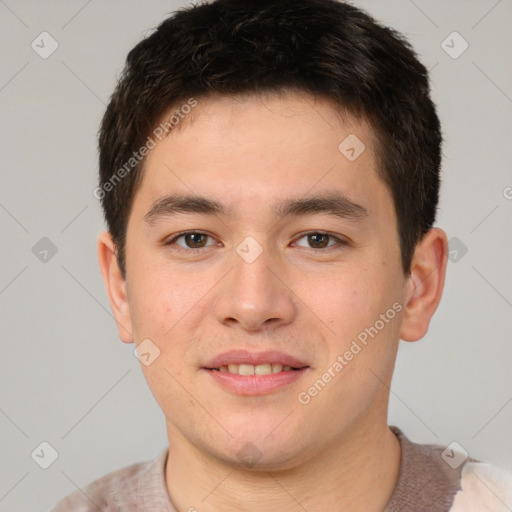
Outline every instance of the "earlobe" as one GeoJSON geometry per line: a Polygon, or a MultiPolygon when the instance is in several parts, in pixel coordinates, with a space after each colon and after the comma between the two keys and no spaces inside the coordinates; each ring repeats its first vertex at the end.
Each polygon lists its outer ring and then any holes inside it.
{"type": "Polygon", "coordinates": [[[126,289],[126,281],[121,272],[118,263],[115,245],[109,232],[102,232],[98,239],[98,258],[101,271],[109,299],[110,305],[116,321],[120,338],[125,343],[134,343],[129,304],[126,289]]]}
{"type": "Polygon", "coordinates": [[[440,302],[444,286],[447,261],[447,238],[445,232],[438,228],[432,228],[426,233],[421,241],[417,244],[412,261],[410,275],[407,282],[406,303],[404,315],[400,332],[400,338],[406,341],[415,341],[421,339],[427,332],[430,321],[440,302]]]}

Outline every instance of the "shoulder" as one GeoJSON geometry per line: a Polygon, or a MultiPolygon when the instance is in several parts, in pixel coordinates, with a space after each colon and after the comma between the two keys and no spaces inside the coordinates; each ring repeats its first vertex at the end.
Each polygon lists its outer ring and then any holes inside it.
{"type": "Polygon", "coordinates": [[[82,489],[78,489],[57,503],[51,512],[88,512],[92,510],[97,510],[103,512],[117,512],[121,510],[125,512],[135,511],[138,503],[145,498],[145,494],[148,490],[155,496],[162,494],[165,488],[164,477],[164,471],[167,454],[167,450],[157,458],[151,461],[137,463],[114,471],[94,481],[82,489]]]}
{"type": "Polygon", "coordinates": [[[462,469],[460,484],[460,489],[455,496],[450,512],[480,512],[484,511],[501,512],[510,511],[512,506],[512,473],[503,469],[493,466],[487,463],[477,462],[467,462],[462,469]]]}
{"type": "Polygon", "coordinates": [[[447,512],[459,487],[461,468],[451,466],[442,458],[443,447],[436,445],[412,443],[397,427],[390,427],[399,440],[401,448],[401,457],[399,474],[397,482],[391,498],[384,512],[392,512],[408,510],[429,510],[429,512],[447,512]]]}
{"type": "Polygon", "coordinates": [[[470,459],[467,453],[460,453],[454,449],[437,445],[412,443],[397,427],[390,427],[400,441],[402,451],[400,471],[397,484],[385,512],[393,512],[407,510],[429,510],[429,512],[508,512],[512,511],[512,473],[489,464],[470,459]]]}

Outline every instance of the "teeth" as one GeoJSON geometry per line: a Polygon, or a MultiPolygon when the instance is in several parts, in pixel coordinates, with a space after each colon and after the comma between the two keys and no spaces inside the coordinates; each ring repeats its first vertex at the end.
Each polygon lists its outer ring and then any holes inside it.
{"type": "MultiPolygon", "coordinates": [[[[240,364],[238,368],[238,373],[245,376],[254,375],[255,371],[255,367],[253,365],[245,364],[240,364]]],[[[234,374],[233,370],[232,365],[228,365],[228,370],[234,374]]]]}
{"type": "Polygon", "coordinates": [[[272,366],[272,373],[278,373],[282,371],[283,370],[283,366],[282,365],[277,363],[273,363],[272,366]]]}
{"type": "Polygon", "coordinates": [[[275,373],[279,373],[283,371],[292,371],[292,367],[288,365],[282,365],[278,363],[267,363],[258,365],[244,364],[231,364],[227,366],[222,366],[217,369],[221,372],[228,372],[232,374],[245,375],[243,376],[258,375],[267,375],[275,373]]]}
{"type": "Polygon", "coordinates": [[[267,375],[272,373],[272,365],[270,364],[262,364],[254,367],[254,374],[257,375],[267,375]]]}

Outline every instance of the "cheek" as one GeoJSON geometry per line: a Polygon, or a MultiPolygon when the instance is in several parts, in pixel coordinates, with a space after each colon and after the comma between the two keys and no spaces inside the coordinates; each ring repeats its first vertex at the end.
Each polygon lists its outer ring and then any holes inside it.
{"type": "Polygon", "coordinates": [[[160,350],[161,356],[158,361],[177,372],[184,372],[184,367],[195,364],[194,355],[196,351],[190,349],[200,337],[205,325],[211,325],[212,313],[212,291],[219,280],[219,275],[207,269],[191,271],[164,263],[159,264],[153,261],[151,265],[140,265],[139,269],[134,271],[131,277],[131,293],[130,308],[134,335],[137,342],[149,338],[160,350]]]}
{"type": "Polygon", "coordinates": [[[148,266],[142,265],[129,276],[130,281],[130,308],[136,339],[143,337],[148,337],[162,343],[169,333],[170,329],[182,319],[198,300],[199,290],[194,284],[194,279],[187,280],[180,278],[180,274],[175,272],[171,274],[168,269],[159,268],[154,265],[148,266]]]}
{"type": "Polygon", "coordinates": [[[301,294],[306,300],[311,309],[319,312],[320,318],[331,327],[337,337],[344,338],[353,334],[353,330],[359,327],[363,327],[377,315],[382,303],[383,285],[378,276],[372,275],[369,269],[362,267],[358,269],[350,269],[346,268],[334,269],[324,276],[318,276],[311,281],[304,282],[301,294]]]}
{"type": "Polygon", "coordinates": [[[325,349],[328,356],[325,362],[329,367],[336,361],[338,356],[346,354],[347,366],[343,371],[343,376],[340,380],[344,380],[348,389],[363,385],[360,379],[372,378],[367,369],[372,367],[376,371],[387,372],[387,368],[393,361],[394,347],[398,338],[400,319],[400,299],[399,288],[396,284],[398,280],[392,278],[393,273],[380,272],[381,266],[374,261],[372,265],[362,265],[358,268],[332,270],[329,276],[316,281],[316,287],[303,288],[301,294],[307,298],[307,304],[329,328],[325,341],[325,349]],[[304,295],[306,289],[310,290],[308,295],[304,295]]]}

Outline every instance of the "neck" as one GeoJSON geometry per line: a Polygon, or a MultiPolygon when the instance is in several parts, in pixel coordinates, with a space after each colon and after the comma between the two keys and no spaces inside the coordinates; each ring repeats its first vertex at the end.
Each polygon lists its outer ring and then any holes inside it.
{"type": "Polygon", "coordinates": [[[290,469],[267,471],[257,471],[235,467],[201,452],[178,433],[168,428],[170,450],[166,473],[167,488],[172,501],[178,511],[218,512],[276,510],[287,512],[310,510],[347,510],[382,511],[389,500],[397,481],[400,467],[400,444],[385,422],[370,421],[364,426],[358,425],[350,434],[344,433],[342,440],[336,439],[320,453],[290,469]]]}

